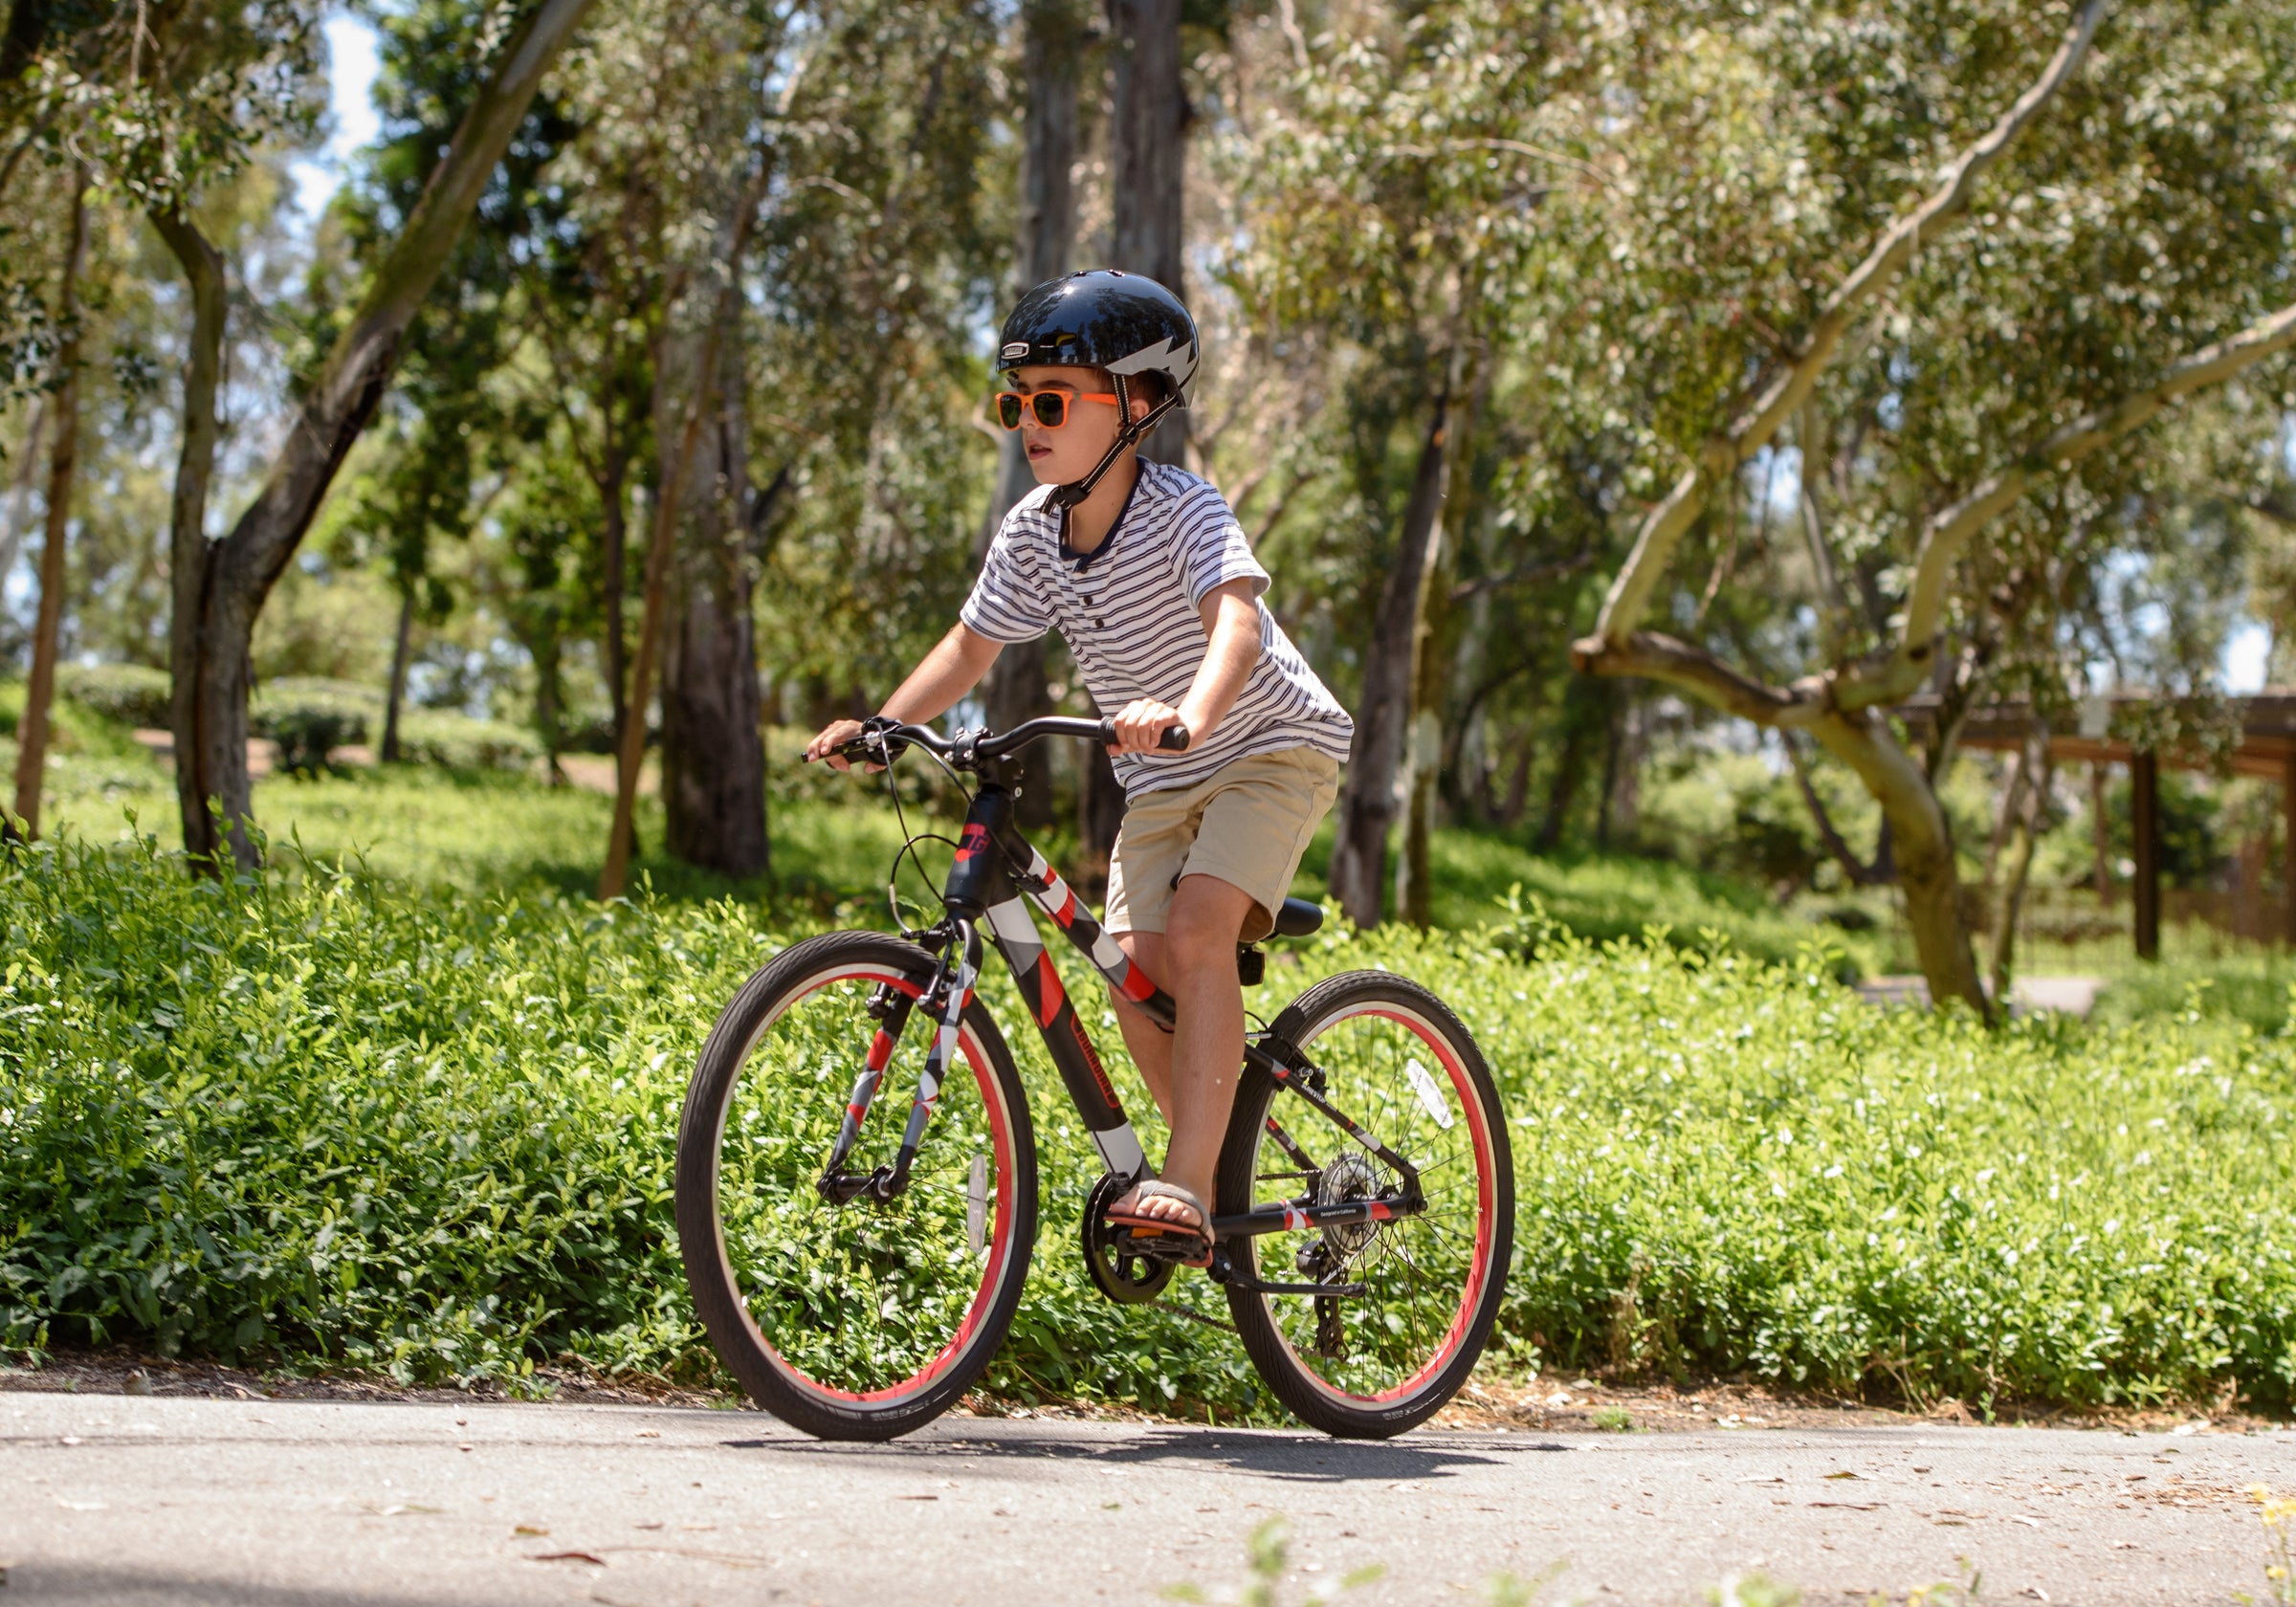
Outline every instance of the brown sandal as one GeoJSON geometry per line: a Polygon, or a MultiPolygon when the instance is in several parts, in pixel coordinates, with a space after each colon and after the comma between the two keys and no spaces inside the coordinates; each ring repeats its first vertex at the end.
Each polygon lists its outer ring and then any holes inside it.
{"type": "Polygon", "coordinates": [[[1197,1224],[1138,1214],[1137,1207],[1130,1211],[1110,1210],[1104,1219],[1112,1225],[1129,1229],[1137,1248],[1146,1253],[1168,1255],[1184,1265],[1201,1268],[1210,1266],[1212,1242],[1209,1230],[1210,1216],[1202,1200],[1188,1189],[1153,1178],[1144,1178],[1135,1186],[1136,1202],[1154,1198],[1175,1200],[1196,1213],[1197,1224]],[[1168,1240],[1168,1244],[1142,1243],[1142,1241],[1168,1240]]]}

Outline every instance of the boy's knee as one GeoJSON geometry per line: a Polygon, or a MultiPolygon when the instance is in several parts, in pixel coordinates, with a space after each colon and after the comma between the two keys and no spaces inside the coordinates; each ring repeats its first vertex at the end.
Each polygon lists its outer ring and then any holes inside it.
{"type": "Polygon", "coordinates": [[[1166,966],[1179,976],[1192,976],[1222,969],[1233,973],[1237,932],[1224,923],[1199,919],[1176,924],[1166,931],[1166,966]]]}

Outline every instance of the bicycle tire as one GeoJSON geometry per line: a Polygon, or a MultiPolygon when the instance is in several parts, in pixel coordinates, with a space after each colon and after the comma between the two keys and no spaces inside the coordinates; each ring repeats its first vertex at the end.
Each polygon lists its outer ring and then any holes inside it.
{"type": "MultiPolygon", "coordinates": [[[[917,946],[883,934],[846,931],[796,943],[753,975],[725,1008],[703,1047],[689,1087],[678,1136],[674,1200],[681,1254],[695,1310],[720,1359],[756,1402],[788,1424],[823,1440],[885,1441],[919,1428],[955,1404],[981,1376],[1008,1332],[1026,1280],[1038,1223],[1035,1149],[1024,1087],[997,1024],[977,998],[969,1002],[910,1191],[888,1205],[864,1200],[831,1206],[812,1189],[875,1024],[864,1018],[846,1053],[847,1018],[879,982],[915,996],[930,984],[936,960],[917,946]],[[957,1254],[951,1190],[937,1180],[969,1138],[966,1254],[957,1254]],[[739,1106],[739,1144],[726,1142],[739,1106]]],[[[935,1034],[932,1023],[912,1015],[878,1088],[879,1101],[907,1117],[915,1071],[935,1034]]],[[[873,1130],[865,1120],[853,1166],[891,1156],[901,1128],[889,1110],[873,1130]]]]}
{"type": "MultiPolygon", "coordinates": [[[[1334,1437],[1383,1439],[1418,1426],[1453,1398],[1478,1360],[1499,1310],[1512,1255],[1514,1205],[1512,1154],[1500,1103],[1487,1065],[1467,1027],[1430,990],[1382,971],[1345,973],[1314,985],[1278,1018],[1274,1028],[1325,1072],[1327,1098],[1421,1170],[1428,1212],[1353,1229],[1304,1229],[1225,1242],[1231,1267],[1268,1282],[1299,1282],[1337,1271],[1370,1287],[1364,1299],[1271,1295],[1228,1285],[1226,1296],[1242,1343],[1269,1389],[1301,1420],[1334,1437]],[[1417,1060],[1422,1048],[1446,1073],[1441,1084],[1417,1060]],[[1471,1199],[1452,1168],[1463,1160],[1473,1174],[1471,1199]]],[[[1386,1166],[1261,1069],[1247,1068],[1222,1149],[1217,1214],[1246,1212],[1270,1178],[1298,1177],[1268,1130],[1271,1115],[1320,1160],[1321,1188],[1353,1178],[1357,1194],[1396,1180],[1386,1166]]]]}

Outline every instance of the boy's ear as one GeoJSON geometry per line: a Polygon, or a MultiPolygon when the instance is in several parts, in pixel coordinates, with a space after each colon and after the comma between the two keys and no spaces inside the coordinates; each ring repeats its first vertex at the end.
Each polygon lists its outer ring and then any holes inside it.
{"type": "Polygon", "coordinates": [[[1140,387],[1134,385],[1127,387],[1128,395],[1128,416],[1135,423],[1143,420],[1152,409],[1152,404],[1148,398],[1140,394],[1140,387]]]}

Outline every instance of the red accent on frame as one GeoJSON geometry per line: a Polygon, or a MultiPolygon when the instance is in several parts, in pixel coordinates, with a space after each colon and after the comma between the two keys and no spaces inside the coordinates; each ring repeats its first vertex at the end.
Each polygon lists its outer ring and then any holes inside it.
{"type": "Polygon", "coordinates": [[[881,1027],[874,1034],[866,1061],[867,1069],[876,1072],[882,1072],[890,1062],[894,1046],[894,1041],[887,1030],[881,1027]]]}
{"type": "Polygon", "coordinates": [[[1157,983],[1139,967],[1135,965],[1128,968],[1121,983],[1121,990],[1127,998],[1137,1002],[1146,1002],[1157,990],[1157,983]]]}
{"type": "Polygon", "coordinates": [[[1049,954],[1040,952],[1037,970],[1039,995],[1037,1012],[1040,1027],[1049,1027],[1066,1001],[1065,993],[1057,972],[1049,954]]]}
{"type": "Polygon", "coordinates": [[[858,1126],[865,1118],[866,1111],[865,1107],[858,1103],[852,1103],[848,1106],[848,1116],[858,1126]]]}
{"type": "Polygon", "coordinates": [[[1076,900],[1072,891],[1064,882],[1062,886],[1063,899],[1060,907],[1051,912],[1052,918],[1065,930],[1072,924],[1076,912],[1076,900]]]}
{"type": "Polygon", "coordinates": [[[956,864],[962,864],[978,853],[984,852],[988,846],[988,835],[984,826],[973,822],[963,827],[955,859],[956,864]]]}

